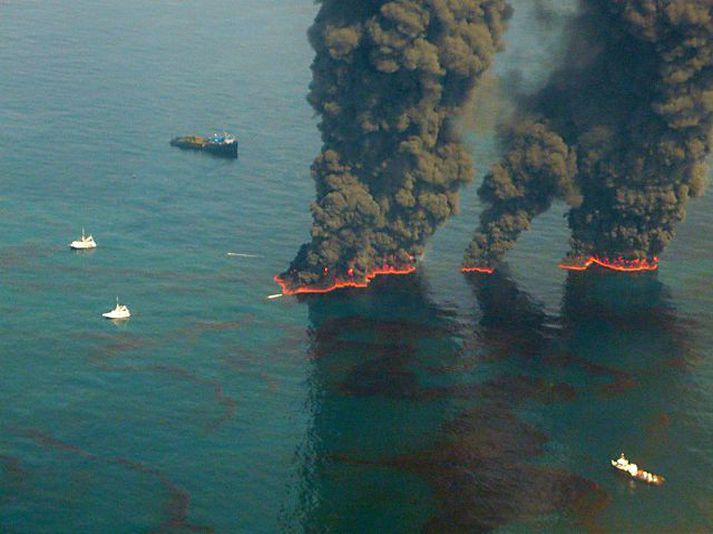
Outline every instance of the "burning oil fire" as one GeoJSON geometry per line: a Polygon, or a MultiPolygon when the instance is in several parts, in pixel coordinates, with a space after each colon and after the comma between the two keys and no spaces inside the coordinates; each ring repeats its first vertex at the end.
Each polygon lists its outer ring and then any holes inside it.
{"type": "MultiPolygon", "coordinates": [[[[292,288],[288,287],[288,283],[278,275],[274,275],[274,280],[281,288],[283,295],[315,294],[324,294],[338,289],[349,288],[366,288],[375,277],[382,275],[406,275],[413,274],[416,270],[415,265],[408,265],[404,267],[398,267],[386,264],[366,274],[362,280],[354,278],[355,272],[353,268],[348,269],[347,274],[348,278],[334,277],[326,286],[300,286],[292,288]]],[[[651,259],[626,259],[622,257],[614,258],[609,258],[594,256],[583,258],[573,257],[564,259],[558,266],[563,269],[574,271],[586,271],[592,264],[611,270],[622,272],[632,272],[653,271],[658,269],[658,256],[651,259]]],[[[491,274],[495,273],[495,268],[487,266],[462,266],[460,270],[463,273],[477,272],[483,274],[491,274]]],[[[329,269],[325,267],[323,272],[325,277],[329,276],[329,269]]]]}
{"type": "Polygon", "coordinates": [[[559,265],[560,268],[573,271],[585,271],[592,265],[596,265],[611,270],[622,272],[630,272],[653,271],[658,269],[659,258],[655,256],[650,260],[645,258],[643,259],[626,259],[622,257],[614,258],[604,258],[595,256],[591,256],[587,258],[569,258],[562,261],[559,265]]]}
{"type": "MultiPolygon", "coordinates": [[[[289,288],[286,282],[279,275],[275,275],[274,280],[281,288],[284,295],[313,294],[324,294],[338,289],[347,288],[366,288],[369,284],[376,276],[385,275],[406,275],[414,273],[417,268],[413,265],[409,265],[401,268],[389,265],[384,265],[366,274],[363,280],[358,280],[354,278],[343,279],[336,276],[329,285],[323,287],[305,286],[300,286],[293,288],[289,288]]],[[[354,271],[351,267],[346,274],[353,277],[354,271]]],[[[329,275],[329,270],[325,267],[324,274],[329,275]]]]}
{"type": "Polygon", "coordinates": [[[463,273],[476,272],[484,274],[492,274],[495,272],[495,268],[485,266],[462,266],[460,270],[463,273]]]}

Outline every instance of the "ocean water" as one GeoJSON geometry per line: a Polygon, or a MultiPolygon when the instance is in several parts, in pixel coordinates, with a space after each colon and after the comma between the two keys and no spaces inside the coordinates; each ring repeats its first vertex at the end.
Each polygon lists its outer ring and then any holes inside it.
{"type": "MultiPolygon", "coordinates": [[[[308,237],[313,189],[308,166],[321,145],[314,115],[305,101],[312,55],[305,33],[318,7],[309,0],[123,1],[6,0],[0,4],[0,343],[0,531],[12,533],[177,532],[327,532],[502,531],[704,532],[713,530],[713,252],[713,196],[696,200],[656,273],[629,275],[600,273],[566,274],[555,267],[568,245],[562,205],[541,217],[509,257],[508,267],[490,278],[465,278],[456,270],[479,213],[474,184],[463,192],[463,212],[434,236],[417,275],[376,280],[371,288],[304,299],[265,299],[278,290],[272,280],[308,237]],[[230,161],[168,147],[170,137],[228,129],[240,136],[240,160],[230,161]],[[633,484],[612,473],[607,461],[622,450],[668,480],[660,489],[633,484]],[[132,319],[118,325],[100,318],[117,296],[132,309],[132,319]],[[97,238],[97,250],[75,253],[66,247],[84,228],[97,238]]],[[[557,30],[533,26],[529,2],[518,0],[506,49],[493,75],[532,88],[545,78],[557,55],[557,30]]],[[[480,174],[498,157],[492,128],[480,124],[466,135],[480,174]]]]}

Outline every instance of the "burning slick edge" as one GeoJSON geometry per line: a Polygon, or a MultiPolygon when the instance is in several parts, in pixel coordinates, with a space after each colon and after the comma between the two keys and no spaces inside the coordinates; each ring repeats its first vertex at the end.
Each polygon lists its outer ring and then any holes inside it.
{"type": "Polygon", "coordinates": [[[558,266],[563,269],[571,271],[585,271],[591,267],[595,267],[620,272],[639,272],[654,271],[658,269],[659,258],[655,256],[651,258],[635,259],[629,259],[621,257],[593,256],[567,256],[560,262],[558,266]]]}
{"type": "MultiPolygon", "coordinates": [[[[592,267],[612,271],[633,273],[654,271],[658,269],[659,259],[655,256],[651,258],[637,259],[628,259],[620,256],[618,257],[598,256],[594,255],[590,256],[583,256],[566,256],[558,265],[560,268],[571,271],[585,271],[592,267]]],[[[494,264],[487,262],[474,265],[463,265],[460,270],[463,273],[493,274],[496,270],[494,264]]]]}
{"type": "MultiPolygon", "coordinates": [[[[280,286],[283,295],[325,294],[339,289],[352,288],[366,288],[375,277],[385,275],[409,275],[416,272],[416,265],[409,265],[397,266],[385,264],[366,273],[360,278],[351,267],[344,275],[335,275],[325,266],[320,282],[308,285],[297,285],[289,282],[290,272],[275,275],[273,279],[280,286]]],[[[570,271],[586,271],[591,267],[620,272],[646,272],[658,270],[658,257],[648,259],[626,259],[622,257],[612,258],[601,256],[567,256],[557,265],[561,268],[570,271]]],[[[467,274],[474,273],[489,275],[495,273],[496,269],[492,264],[483,263],[476,265],[462,265],[460,271],[467,274]]]]}
{"type": "Polygon", "coordinates": [[[491,265],[487,264],[482,264],[478,265],[462,265],[460,269],[461,273],[469,273],[492,274],[495,272],[495,267],[491,265]]]}
{"type": "Polygon", "coordinates": [[[280,275],[275,275],[274,280],[281,288],[283,294],[288,295],[323,294],[339,289],[348,288],[366,288],[375,277],[383,275],[407,275],[415,273],[416,269],[416,265],[394,266],[385,264],[365,274],[363,278],[358,278],[354,273],[353,269],[349,269],[345,276],[340,276],[330,273],[329,269],[325,267],[322,278],[317,284],[309,285],[292,285],[284,277],[290,273],[284,273],[280,275]]]}

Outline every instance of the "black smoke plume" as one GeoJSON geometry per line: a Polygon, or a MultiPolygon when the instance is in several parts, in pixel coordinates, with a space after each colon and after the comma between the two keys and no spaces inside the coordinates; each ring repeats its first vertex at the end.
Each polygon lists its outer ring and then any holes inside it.
{"type": "Polygon", "coordinates": [[[501,37],[510,12],[504,0],[324,0],[308,36],[316,54],[312,67],[313,75],[308,100],[320,117],[323,148],[311,167],[318,195],[311,207],[313,218],[310,243],[304,244],[282,279],[287,289],[310,285],[325,286],[346,278],[364,282],[366,276],[387,264],[393,268],[411,267],[436,228],[458,209],[458,190],[472,179],[472,163],[466,148],[462,145],[454,123],[471,96],[475,84],[501,45],[501,37]]]}
{"type": "Polygon", "coordinates": [[[673,237],[675,225],[684,218],[687,199],[701,195],[706,174],[705,159],[711,150],[713,117],[713,2],[709,0],[580,0],[581,10],[571,29],[566,62],[537,94],[522,101],[511,125],[501,133],[505,154],[486,177],[478,193],[487,206],[481,216],[480,226],[465,254],[464,266],[489,266],[498,262],[535,217],[547,209],[555,198],[569,202],[568,222],[572,232],[570,255],[647,260],[654,260],[673,237]]]}

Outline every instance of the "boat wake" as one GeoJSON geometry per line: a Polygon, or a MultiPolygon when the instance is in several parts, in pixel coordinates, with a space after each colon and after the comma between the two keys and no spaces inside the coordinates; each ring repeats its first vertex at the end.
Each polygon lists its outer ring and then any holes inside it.
{"type": "Polygon", "coordinates": [[[227,256],[235,257],[254,258],[258,258],[262,257],[260,255],[252,254],[230,252],[226,253],[227,256]]]}

